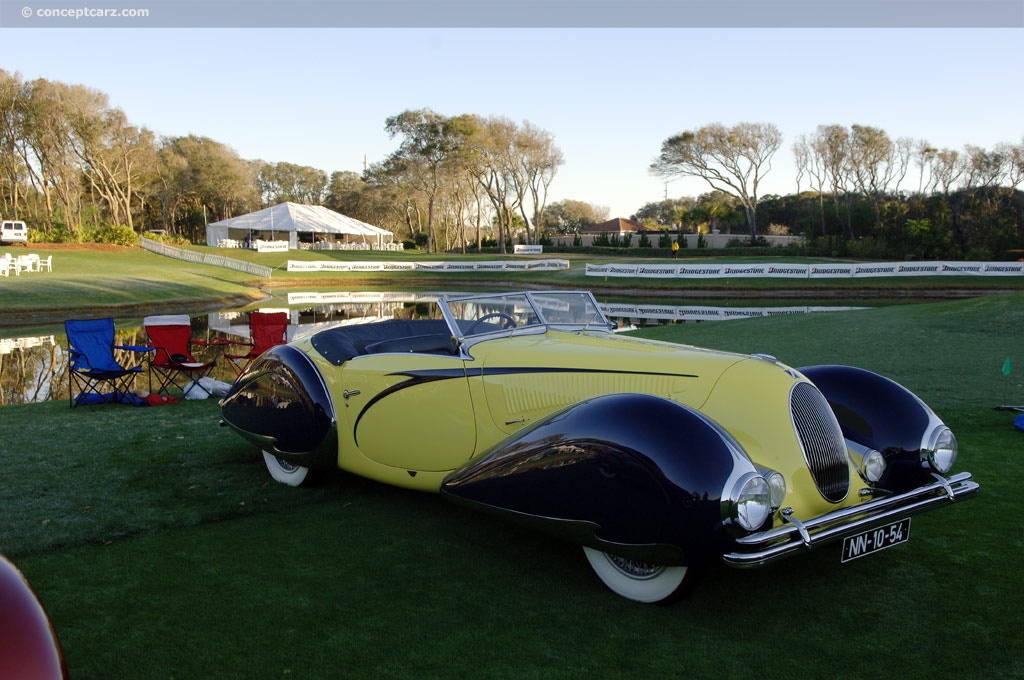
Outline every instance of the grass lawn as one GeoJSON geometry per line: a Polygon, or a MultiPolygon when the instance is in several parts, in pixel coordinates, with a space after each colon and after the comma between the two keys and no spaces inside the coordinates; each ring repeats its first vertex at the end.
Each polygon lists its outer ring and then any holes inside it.
{"type": "Polygon", "coordinates": [[[272,484],[254,448],[216,424],[220,413],[212,400],[152,408],[110,406],[69,410],[63,402],[3,407],[0,431],[0,548],[25,572],[51,613],[75,680],[231,678],[506,678],[831,677],[1024,677],[1024,656],[1018,648],[1024,613],[1018,566],[1022,541],[1013,501],[1024,472],[1024,434],[1011,427],[1012,414],[992,410],[999,403],[1024,403],[1024,292],[965,301],[644,329],[642,335],[743,351],[772,353],[793,366],[840,361],[881,371],[914,389],[956,430],[962,448],[957,470],[971,470],[983,486],[978,498],[913,518],[910,543],[840,567],[838,546],[758,570],[715,569],[691,596],[671,608],[630,603],[604,590],[577,548],[450,505],[437,496],[404,491],[341,475],[315,490],[295,490],[272,484]],[[1008,377],[1000,371],[1008,355],[1016,366],[1008,377]]]}
{"type": "Polygon", "coordinates": [[[68,318],[69,310],[94,316],[119,315],[143,305],[173,309],[205,303],[214,304],[229,300],[242,300],[253,296],[253,284],[259,283],[250,275],[228,269],[189,263],[150,253],[138,248],[109,247],[73,248],[39,246],[27,250],[53,256],[52,272],[25,273],[0,279],[0,325],[26,327],[37,321],[68,318]]]}

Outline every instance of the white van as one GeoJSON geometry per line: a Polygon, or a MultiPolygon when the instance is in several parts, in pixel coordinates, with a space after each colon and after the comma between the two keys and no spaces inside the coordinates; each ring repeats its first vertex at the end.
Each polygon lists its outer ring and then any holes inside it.
{"type": "Polygon", "coordinates": [[[5,243],[23,243],[27,242],[27,227],[23,221],[18,221],[4,220],[0,226],[0,242],[5,243]]]}

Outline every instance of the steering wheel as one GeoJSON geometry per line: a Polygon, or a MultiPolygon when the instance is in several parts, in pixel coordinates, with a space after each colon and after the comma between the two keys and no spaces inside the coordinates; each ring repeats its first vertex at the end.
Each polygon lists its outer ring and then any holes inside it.
{"type": "Polygon", "coordinates": [[[506,313],[500,312],[491,312],[476,320],[466,329],[465,334],[470,335],[477,326],[486,321],[493,318],[497,318],[501,320],[498,326],[503,330],[513,329],[517,327],[515,319],[506,313]]]}

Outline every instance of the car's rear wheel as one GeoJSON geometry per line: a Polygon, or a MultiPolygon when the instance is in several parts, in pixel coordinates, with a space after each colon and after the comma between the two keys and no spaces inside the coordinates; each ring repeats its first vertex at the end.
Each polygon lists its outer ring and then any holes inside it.
{"type": "Polygon", "coordinates": [[[308,486],[313,482],[314,476],[310,468],[293,464],[278,457],[264,450],[263,455],[266,466],[272,478],[278,482],[293,487],[308,486]]]}
{"type": "Polygon", "coordinates": [[[638,602],[667,604],[679,598],[689,590],[695,575],[689,566],[663,566],[638,561],[614,555],[584,546],[585,555],[597,575],[606,586],[618,595],[638,602]]]}

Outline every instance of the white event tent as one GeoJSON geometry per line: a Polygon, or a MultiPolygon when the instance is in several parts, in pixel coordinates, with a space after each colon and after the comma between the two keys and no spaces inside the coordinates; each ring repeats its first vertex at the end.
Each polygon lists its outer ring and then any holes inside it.
{"type": "Polygon", "coordinates": [[[316,247],[320,242],[329,246],[339,244],[360,244],[373,249],[382,249],[393,240],[394,233],[341,214],[322,206],[309,205],[286,202],[258,211],[208,224],[206,228],[207,246],[217,246],[229,241],[251,244],[257,240],[270,241],[280,241],[287,240],[291,249],[316,247]]]}

